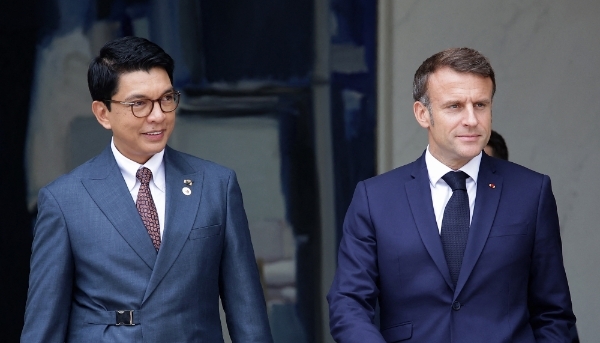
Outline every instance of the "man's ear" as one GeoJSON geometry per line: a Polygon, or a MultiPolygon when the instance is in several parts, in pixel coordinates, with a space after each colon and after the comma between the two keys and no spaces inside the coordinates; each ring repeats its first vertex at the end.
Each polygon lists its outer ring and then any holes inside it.
{"type": "Polygon", "coordinates": [[[420,126],[424,128],[428,128],[431,126],[430,119],[431,119],[429,111],[425,105],[421,102],[420,101],[416,101],[413,105],[413,109],[415,117],[420,126]]]}
{"type": "Polygon", "coordinates": [[[94,114],[97,120],[105,129],[109,130],[111,129],[111,125],[108,116],[108,112],[109,112],[106,106],[107,105],[100,101],[93,101],[92,106],[92,111],[94,114]]]}

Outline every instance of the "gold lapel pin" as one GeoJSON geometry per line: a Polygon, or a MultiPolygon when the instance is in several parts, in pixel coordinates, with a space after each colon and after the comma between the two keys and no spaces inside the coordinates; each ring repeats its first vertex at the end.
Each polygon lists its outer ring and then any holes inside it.
{"type": "Polygon", "coordinates": [[[185,185],[186,184],[188,186],[190,186],[194,183],[192,182],[194,181],[187,179],[183,181],[185,185]]]}
{"type": "Polygon", "coordinates": [[[496,188],[495,184],[491,183],[490,182],[489,186],[491,189],[495,189],[496,188]]]}
{"type": "Polygon", "coordinates": [[[182,193],[185,195],[190,195],[191,193],[191,189],[187,187],[183,187],[182,189],[182,193]]]}

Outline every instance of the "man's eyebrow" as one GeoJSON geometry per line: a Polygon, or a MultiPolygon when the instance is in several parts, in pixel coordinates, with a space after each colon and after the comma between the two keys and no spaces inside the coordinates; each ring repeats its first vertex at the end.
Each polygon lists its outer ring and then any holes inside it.
{"type": "MultiPolygon", "coordinates": [[[[132,94],[124,99],[123,101],[127,102],[129,101],[143,99],[151,99],[147,96],[142,94],[132,94]]],[[[164,91],[161,95],[161,97],[169,93],[174,92],[174,88],[172,87],[170,87],[170,88],[164,91]]]]}
{"type": "Polygon", "coordinates": [[[144,95],[140,94],[132,94],[124,99],[123,101],[128,101],[140,99],[146,99],[148,98],[144,95]]]}
{"type": "Polygon", "coordinates": [[[459,104],[464,102],[463,101],[458,99],[449,99],[444,101],[443,101],[439,104],[443,107],[455,104],[459,104]]]}

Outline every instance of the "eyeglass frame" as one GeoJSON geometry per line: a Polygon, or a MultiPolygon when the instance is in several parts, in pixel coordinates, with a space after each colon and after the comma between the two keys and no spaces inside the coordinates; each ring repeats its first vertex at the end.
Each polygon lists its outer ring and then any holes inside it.
{"type": "Polygon", "coordinates": [[[106,102],[115,103],[124,105],[129,106],[133,115],[137,118],[145,118],[149,116],[152,112],[154,108],[154,103],[157,102],[159,103],[159,107],[163,113],[170,113],[175,111],[178,107],[180,100],[181,96],[181,92],[174,90],[174,91],[163,94],[160,98],[152,100],[153,99],[143,98],[130,101],[121,101],[110,99],[103,100],[106,102]],[[139,116],[134,113],[133,106],[135,105],[135,101],[143,101],[147,100],[151,102],[151,107],[147,114],[143,116],[139,116]],[[165,111],[162,107],[161,100],[163,97],[168,95],[172,95],[176,96],[175,108],[169,111],[165,111]]]}

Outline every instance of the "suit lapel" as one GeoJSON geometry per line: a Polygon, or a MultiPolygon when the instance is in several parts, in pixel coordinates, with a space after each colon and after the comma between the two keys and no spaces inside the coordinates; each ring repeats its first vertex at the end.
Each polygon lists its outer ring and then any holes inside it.
{"type": "Polygon", "coordinates": [[[123,238],[148,266],[150,269],[154,268],[155,262],[157,257],[150,238],[140,217],[137,211],[133,200],[112,153],[110,145],[92,162],[90,179],[82,179],[83,185],[96,204],[123,238]]]}
{"type": "Polygon", "coordinates": [[[165,227],[161,245],[154,270],[144,296],[144,301],[148,298],[169,270],[177,258],[187,239],[194,223],[200,202],[204,175],[201,171],[195,171],[179,153],[166,146],[164,158],[166,185],[166,204],[165,227]],[[192,192],[187,195],[182,192],[185,186],[192,192]],[[184,184],[184,180],[190,180],[192,184],[188,185],[184,184]]]}
{"type": "Polygon", "coordinates": [[[503,178],[496,174],[492,158],[483,153],[479,170],[479,174],[477,184],[477,194],[467,243],[455,294],[456,298],[468,279],[485,245],[491,229],[499,202],[503,184],[503,178]]]}
{"type": "Polygon", "coordinates": [[[418,231],[425,246],[431,257],[449,286],[449,287],[454,288],[444,254],[433,208],[429,178],[425,161],[424,154],[415,162],[415,168],[412,174],[413,179],[405,184],[405,188],[410,206],[418,231]]]}

